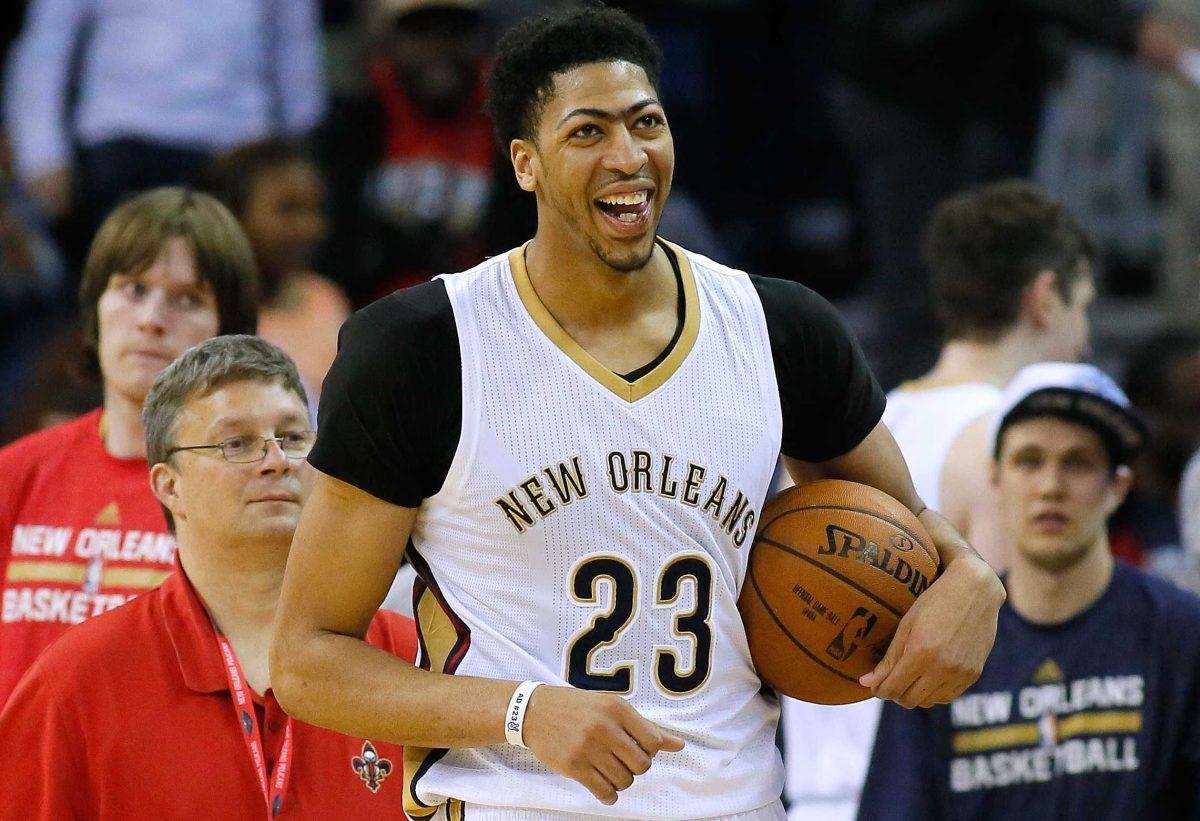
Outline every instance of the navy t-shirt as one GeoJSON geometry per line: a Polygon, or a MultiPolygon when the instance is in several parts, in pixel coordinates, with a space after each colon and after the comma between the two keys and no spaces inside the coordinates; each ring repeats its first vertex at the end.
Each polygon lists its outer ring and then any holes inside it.
{"type": "Polygon", "coordinates": [[[1000,612],[997,641],[979,681],[952,703],[927,710],[906,710],[893,704],[885,705],[859,810],[859,821],[921,821],[961,819],[1042,819],[1094,821],[1105,819],[1200,819],[1200,598],[1136,569],[1117,564],[1109,588],[1089,609],[1063,624],[1040,627],[1025,620],[1006,604],[1000,612]]]}

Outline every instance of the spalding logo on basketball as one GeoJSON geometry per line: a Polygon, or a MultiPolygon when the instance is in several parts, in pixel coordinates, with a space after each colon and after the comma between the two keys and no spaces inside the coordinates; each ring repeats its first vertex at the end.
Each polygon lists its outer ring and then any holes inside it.
{"type": "Polygon", "coordinates": [[[937,575],[938,559],[930,537],[915,516],[901,503],[879,490],[853,482],[826,480],[786,489],[764,508],[739,601],[752,657],[759,675],[780,693],[811,702],[839,705],[869,698],[870,691],[858,684],[858,678],[873,668],[883,656],[901,618],[937,575]]]}

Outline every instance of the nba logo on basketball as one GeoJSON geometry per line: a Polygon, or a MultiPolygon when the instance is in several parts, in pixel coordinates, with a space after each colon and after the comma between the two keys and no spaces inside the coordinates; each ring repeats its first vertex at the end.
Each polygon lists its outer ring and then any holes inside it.
{"type": "Polygon", "coordinates": [[[866,608],[858,607],[839,633],[835,637],[826,648],[826,653],[838,661],[845,661],[856,651],[860,643],[873,629],[877,620],[876,615],[869,612],[866,608]]]}

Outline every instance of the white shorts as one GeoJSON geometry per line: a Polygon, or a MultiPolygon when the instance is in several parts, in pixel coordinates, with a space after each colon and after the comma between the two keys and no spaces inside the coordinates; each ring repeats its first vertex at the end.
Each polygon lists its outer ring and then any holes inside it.
{"type": "MultiPolygon", "coordinates": [[[[465,821],[614,821],[614,816],[589,815],[541,810],[527,810],[499,807],[492,807],[465,803],[461,817],[465,821]]],[[[787,821],[787,816],[781,801],[777,801],[752,811],[717,817],[707,816],[696,817],[695,821],[787,821]]],[[[440,811],[436,818],[445,817],[440,811]]]]}

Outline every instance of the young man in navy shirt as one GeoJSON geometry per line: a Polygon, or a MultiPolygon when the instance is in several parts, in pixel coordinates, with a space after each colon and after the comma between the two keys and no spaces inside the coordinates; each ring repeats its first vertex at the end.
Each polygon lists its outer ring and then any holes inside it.
{"type": "Polygon", "coordinates": [[[860,821],[915,819],[1015,819],[1200,818],[1200,599],[1142,572],[1113,562],[1105,524],[1128,490],[1132,476],[1128,466],[1146,431],[1123,393],[1104,373],[1089,365],[1044,363],[1024,368],[1004,392],[993,442],[993,476],[1005,529],[1015,548],[995,647],[978,682],[948,705],[910,712],[892,704],[885,706],[859,813],[860,821]]]}

